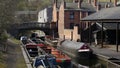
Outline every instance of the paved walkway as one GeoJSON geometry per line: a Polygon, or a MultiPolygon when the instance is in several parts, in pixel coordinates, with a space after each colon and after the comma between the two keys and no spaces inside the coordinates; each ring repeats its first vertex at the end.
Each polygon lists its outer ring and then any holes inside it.
{"type": "MultiPolygon", "coordinates": [[[[8,39],[7,43],[6,41],[8,47],[7,47],[6,51],[7,50],[5,54],[4,52],[5,58],[4,56],[5,61],[4,59],[5,65],[6,67],[4,68],[27,68],[25,64],[23,55],[22,54],[21,49],[19,45],[20,44],[15,43],[13,40],[9,39],[8,39]]],[[[1,65],[0,68],[2,68],[1,65]]]]}
{"type": "Polygon", "coordinates": [[[116,45],[104,45],[104,48],[99,47],[101,46],[98,46],[94,47],[96,46],[91,46],[91,47],[96,55],[97,54],[98,54],[103,56],[109,59],[110,58],[115,58],[120,59],[120,45],[119,48],[119,52],[116,52],[116,45]]]}
{"type": "Polygon", "coordinates": [[[31,62],[30,61],[22,45],[20,46],[25,60],[27,68],[32,68],[31,62]]]}

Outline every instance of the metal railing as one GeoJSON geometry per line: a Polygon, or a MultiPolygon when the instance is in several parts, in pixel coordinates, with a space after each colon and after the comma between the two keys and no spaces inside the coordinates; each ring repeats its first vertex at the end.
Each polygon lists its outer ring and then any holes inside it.
{"type": "Polygon", "coordinates": [[[19,29],[24,29],[35,28],[48,29],[53,29],[57,27],[55,24],[51,23],[44,23],[34,22],[36,23],[32,22],[34,23],[21,23],[19,27],[19,29]]]}

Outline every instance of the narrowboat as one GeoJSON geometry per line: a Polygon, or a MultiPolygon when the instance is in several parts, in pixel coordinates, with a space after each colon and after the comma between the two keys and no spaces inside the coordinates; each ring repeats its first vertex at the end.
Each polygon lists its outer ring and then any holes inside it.
{"type": "Polygon", "coordinates": [[[65,40],[58,42],[57,47],[58,49],[65,53],[73,58],[80,59],[87,59],[91,57],[93,52],[92,50],[88,45],[88,44],[82,42],[78,42],[69,40],[65,40]]]}

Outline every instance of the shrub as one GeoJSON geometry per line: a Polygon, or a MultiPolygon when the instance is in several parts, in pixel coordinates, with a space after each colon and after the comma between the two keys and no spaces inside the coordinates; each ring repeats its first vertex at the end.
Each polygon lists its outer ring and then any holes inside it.
{"type": "Polygon", "coordinates": [[[5,42],[7,41],[8,37],[7,32],[5,30],[2,32],[0,32],[0,43],[5,42]]]}

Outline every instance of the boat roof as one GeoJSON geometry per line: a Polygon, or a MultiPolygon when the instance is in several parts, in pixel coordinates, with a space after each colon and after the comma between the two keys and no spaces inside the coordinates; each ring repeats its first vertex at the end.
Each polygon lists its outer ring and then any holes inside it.
{"type": "Polygon", "coordinates": [[[64,47],[65,46],[76,49],[78,49],[82,47],[82,45],[86,44],[82,42],[71,41],[69,40],[65,40],[65,41],[60,44],[64,47]]]}

